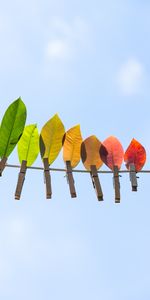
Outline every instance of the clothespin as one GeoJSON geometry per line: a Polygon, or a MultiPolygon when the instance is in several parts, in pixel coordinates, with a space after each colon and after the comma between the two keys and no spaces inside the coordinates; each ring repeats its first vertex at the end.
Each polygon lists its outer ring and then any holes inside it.
{"type": "Polygon", "coordinates": [[[0,178],[2,175],[2,173],[6,165],[7,159],[5,156],[3,159],[2,157],[2,160],[0,162],[0,178]]]}
{"type": "Polygon", "coordinates": [[[76,198],[77,197],[74,183],[74,179],[73,177],[71,163],[70,161],[66,161],[66,168],[67,180],[69,185],[70,193],[72,198],[76,198]]]}
{"type": "Polygon", "coordinates": [[[113,173],[114,173],[113,178],[115,193],[115,203],[120,203],[120,187],[119,176],[120,178],[118,166],[114,166],[113,173]]]}
{"type": "Polygon", "coordinates": [[[91,165],[90,167],[91,171],[90,173],[92,180],[93,185],[96,192],[97,197],[99,201],[103,201],[103,194],[101,186],[98,175],[97,169],[95,165],[91,165]]]}
{"type": "Polygon", "coordinates": [[[132,191],[137,191],[138,184],[137,179],[138,177],[136,175],[136,171],[134,163],[133,163],[129,165],[130,177],[131,184],[132,188],[132,191]]]}
{"type": "Polygon", "coordinates": [[[49,163],[48,158],[44,158],[43,160],[44,168],[44,178],[46,186],[46,197],[47,199],[51,199],[52,197],[52,192],[51,183],[51,179],[49,167],[49,163]]]}
{"type": "Polygon", "coordinates": [[[27,169],[27,161],[25,160],[23,160],[21,166],[19,175],[18,180],[18,181],[15,194],[15,198],[16,200],[20,200],[23,186],[25,179],[25,177],[27,169]]]}

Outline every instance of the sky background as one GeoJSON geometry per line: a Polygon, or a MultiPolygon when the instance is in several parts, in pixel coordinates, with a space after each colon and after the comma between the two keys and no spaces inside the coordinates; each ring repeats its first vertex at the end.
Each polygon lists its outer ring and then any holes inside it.
{"type": "MultiPolygon", "coordinates": [[[[150,141],[149,134],[150,62],[149,58],[150,48],[150,2],[146,0],[107,0],[103,1],[55,0],[0,1],[0,115],[1,119],[9,103],[21,96],[27,107],[28,113],[27,124],[37,123],[40,131],[45,122],[57,112],[64,123],[66,130],[79,123],[82,131],[83,139],[94,134],[102,141],[111,135],[115,135],[126,149],[133,137],[140,141],[147,149],[147,162],[145,168],[150,170],[150,141]]],[[[28,170],[21,201],[14,201],[14,193],[18,176],[18,169],[6,169],[0,181],[1,198],[0,205],[0,298],[4,300],[47,300],[52,299],[79,300],[83,299],[90,300],[150,300],[150,231],[149,175],[140,174],[138,193],[132,193],[127,173],[121,177],[121,205],[114,204],[114,192],[112,184],[112,175],[100,175],[105,201],[98,203],[88,174],[74,174],[78,199],[71,199],[65,177],[63,173],[52,173],[53,198],[49,201],[45,199],[45,190],[42,172],[28,170]]],[[[17,151],[15,150],[9,159],[10,163],[18,164],[17,151]]],[[[61,152],[53,167],[64,167],[61,152]]],[[[40,157],[34,165],[41,165],[40,157]]],[[[83,168],[81,163],[78,168],[83,168]]]]}

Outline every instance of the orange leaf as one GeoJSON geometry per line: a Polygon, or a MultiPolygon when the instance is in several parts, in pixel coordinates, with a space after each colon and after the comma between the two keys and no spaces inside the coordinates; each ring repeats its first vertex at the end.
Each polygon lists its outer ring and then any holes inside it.
{"type": "Polygon", "coordinates": [[[103,162],[112,170],[114,169],[114,166],[118,166],[118,169],[120,169],[123,161],[124,153],[123,148],[121,144],[117,138],[113,136],[111,136],[104,141],[100,150],[100,155],[103,162]]]}
{"type": "Polygon", "coordinates": [[[87,139],[82,142],[81,149],[81,155],[82,161],[86,169],[89,170],[91,169],[91,165],[95,165],[97,169],[97,170],[101,167],[103,163],[100,157],[99,152],[101,147],[101,143],[97,138],[97,137],[93,135],[93,136],[88,137],[87,139]]]}
{"type": "Polygon", "coordinates": [[[82,140],[81,132],[80,129],[80,125],[78,125],[70,129],[66,132],[64,137],[63,152],[63,158],[65,162],[68,161],[72,162],[71,163],[71,167],[74,168],[77,166],[80,160],[80,151],[82,140]]]}
{"type": "Polygon", "coordinates": [[[137,140],[133,139],[132,140],[129,146],[126,151],[124,156],[124,160],[126,164],[127,169],[129,169],[129,165],[134,163],[136,171],[140,171],[143,167],[145,163],[146,159],[146,153],[145,149],[137,140]]]}

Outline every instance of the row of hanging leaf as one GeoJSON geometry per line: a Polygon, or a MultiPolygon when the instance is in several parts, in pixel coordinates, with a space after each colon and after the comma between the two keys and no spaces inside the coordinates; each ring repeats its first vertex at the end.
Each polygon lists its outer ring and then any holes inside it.
{"type": "Polygon", "coordinates": [[[31,166],[35,161],[40,151],[44,166],[47,198],[51,198],[52,193],[49,166],[55,161],[63,146],[63,158],[66,165],[67,173],[71,195],[72,197],[76,197],[76,193],[72,173],[72,168],[75,168],[78,164],[81,158],[86,169],[90,171],[93,183],[96,190],[98,199],[103,200],[103,195],[97,172],[104,162],[114,173],[114,178],[115,196],[116,202],[120,202],[120,194],[119,171],[124,160],[129,171],[130,169],[130,177],[132,184],[132,190],[137,190],[136,172],[140,171],[144,165],[146,160],[146,152],[143,146],[137,141],[133,139],[125,153],[125,155],[121,144],[117,138],[111,136],[102,143],[94,135],[89,137],[83,141],[80,130],[80,126],[78,125],[70,129],[66,132],[62,122],[57,114],[52,117],[43,127],[40,136],[36,124],[25,126],[27,113],[26,107],[20,97],[10,105],[6,111],[2,120],[0,128],[0,155],[1,159],[0,166],[0,174],[1,176],[8,158],[18,143],[18,154],[21,165],[21,169],[15,195],[15,199],[20,199],[21,192],[27,167],[31,166]]]}

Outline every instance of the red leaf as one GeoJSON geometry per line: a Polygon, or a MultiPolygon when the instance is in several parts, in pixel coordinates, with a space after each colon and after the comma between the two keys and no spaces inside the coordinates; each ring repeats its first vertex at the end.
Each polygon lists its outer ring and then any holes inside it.
{"type": "Polygon", "coordinates": [[[118,166],[118,169],[120,169],[123,161],[124,153],[123,148],[121,144],[118,139],[113,136],[111,136],[105,140],[102,145],[100,151],[100,155],[103,162],[112,170],[114,169],[114,166],[118,166]]]}
{"type": "Polygon", "coordinates": [[[124,160],[126,164],[127,169],[129,169],[129,165],[132,164],[134,164],[137,172],[141,170],[143,167],[145,163],[146,159],[146,153],[145,149],[137,140],[133,139],[132,140],[129,146],[126,151],[124,156],[124,160]]]}

